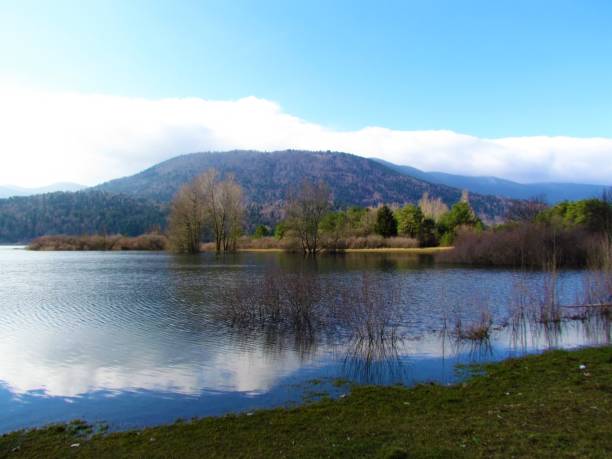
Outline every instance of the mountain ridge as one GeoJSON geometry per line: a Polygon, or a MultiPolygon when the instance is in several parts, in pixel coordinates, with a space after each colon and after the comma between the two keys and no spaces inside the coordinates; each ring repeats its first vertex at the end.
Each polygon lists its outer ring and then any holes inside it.
{"type": "Polygon", "coordinates": [[[562,201],[586,199],[600,196],[608,186],[604,185],[564,182],[545,182],[521,183],[506,179],[493,176],[472,176],[434,171],[428,172],[409,166],[399,165],[377,158],[370,158],[397,171],[432,183],[441,184],[470,191],[475,193],[506,197],[512,199],[524,199],[541,198],[549,204],[555,204],[562,201]]]}
{"type": "Polygon", "coordinates": [[[76,183],[68,182],[60,182],[41,187],[22,187],[8,184],[0,185],[0,199],[22,196],[29,196],[41,194],[50,193],[61,191],[66,191],[73,192],[82,190],[88,187],[76,183]]]}

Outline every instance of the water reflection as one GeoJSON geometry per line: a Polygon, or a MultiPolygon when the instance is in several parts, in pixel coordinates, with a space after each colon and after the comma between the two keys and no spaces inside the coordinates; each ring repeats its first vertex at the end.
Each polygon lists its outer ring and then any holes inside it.
{"type": "MultiPolygon", "coordinates": [[[[314,378],[342,378],[369,384],[411,383],[430,380],[453,382],[455,363],[489,360],[550,348],[610,342],[610,316],[592,310],[571,312],[581,320],[538,322],[528,310],[529,301],[514,294],[518,278],[526,290],[543,283],[543,273],[434,267],[430,260],[402,255],[349,254],[312,260],[281,254],[241,254],[223,257],[206,254],[196,257],[143,253],[39,253],[4,249],[0,254],[0,431],[77,417],[106,420],[124,428],[176,419],[300,401],[304,382],[314,378]],[[491,316],[491,329],[486,341],[453,337],[454,321],[469,325],[479,321],[483,302],[491,316]],[[511,301],[524,306],[512,308],[511,301]]],[[[583,284],[581,272],[567,271],[559,274],[558,302],[568,305],[575,303],[583,284]]]]}

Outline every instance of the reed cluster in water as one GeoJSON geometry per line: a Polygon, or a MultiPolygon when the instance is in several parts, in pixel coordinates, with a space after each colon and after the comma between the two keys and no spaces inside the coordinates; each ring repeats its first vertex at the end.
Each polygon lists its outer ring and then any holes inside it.
{"type": "Polygon", "coordinates": [[[401,323],[400,290],[397,282],[379,282],[372,280],[368,274],[364,274],[356,281],[346,285],[323,281],[318,275],[306,271],[288,272],[277,270],[269,270],[264,275],[260,282],[242,280],[232,287],[224,289],[223,307],[219,311],[220,317],[234,326],[247,327],[271,327],[311,335],[318,332],[331,333],[347,336],[355,340],[393,340],[398,338],[397,331],[401,323]]]}
{"type": "MultiPolygon", "coordinates": [[[[500,323],[502,327],[510,327],[511,335],[516,341],[525,344],[528,336],[538,336],[542,333],[552,345],[560,335],[563,321],[581,321],[586,331],[610,343],[612,328],[612,244],[607,240],[601,240],[599,250],[594,252],[595,256],[590,259],[588,268],[583,272],[583,287],[581,293],[577,295],[574,304],[563,304],[560,300],[560,279],[555,257],[546,263],[541,277],[537,282],[529,281],[533,273],[525,271],[518,274],[514,282],[508,308],[508,317],[500,323]]],[[[478,299],[476,295],[471,300],[474,310],[481,310],[479,318],[467,322],[459,316],[455,317],[453,327],[449,327],[449,317],[443,317],[443,333],[451,335],[456,342],[486,343],[490,341],[493,328],[493,317],[488,304],[478,299]]]]}

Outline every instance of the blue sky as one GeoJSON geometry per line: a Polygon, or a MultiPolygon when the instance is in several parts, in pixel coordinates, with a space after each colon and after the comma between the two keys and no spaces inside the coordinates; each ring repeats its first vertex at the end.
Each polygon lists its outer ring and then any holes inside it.
{"type": "Polygon", "coordinates": [[[206,2],[136,1],[32,1],[1,2],[0,75],[43,88],[159,98],[184,96],[211,99],[235,99],[252,95],[278,102],[288,113],[338,129],[354,129],[373,124],[395,129],[447,129],[483,137],[539,135],[612,136],[612,1],[415,1],[343,2],[339,1],[275,2],[235,1],[206,2]]]}
{"type": "Polygon", "coordinates": [[[43,185],[51,181],[75,181],[88,184],[130,173],[177,154],[195,150],[242,148],[307,148],[340,149],[365,156],[375,156],[425,169],[477,175],[499,175],[521,181],[567,180],[611,183],[612,167],[612,2],[603,0],[421,1],[163,1],[141,0],[67,1],[0,0],[0,108],[0,120],[9,136],[0,136],[0,146],[5,174],[0,167],[0,184],[43,185]],[[59,158],[64,168],[53,167],[59,158]]]}

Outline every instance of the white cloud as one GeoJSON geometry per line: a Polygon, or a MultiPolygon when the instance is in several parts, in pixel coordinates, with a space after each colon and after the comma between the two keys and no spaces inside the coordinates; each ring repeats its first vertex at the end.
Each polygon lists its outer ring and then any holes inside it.
{"type": "Polygon", "coordinates": [[[522,137],[485,139],[444,130],[434,131],[400,131],[377,127],[367,127],[354,131],[336,131],[285,113],[277,103],[253,97],[230,101],[213,101],[194,98],[153,100],[96,94],[60,93],[6,87],[0,90],[0,182],[28,186],[38,186],[58,181],[72,181],[90,185],[137,172],[162,160],[187,152],[235,149],[277,150],[285,148],[344,151],[368,157],[376,157],[422,169],[474,175],[494,175],[521,181],[568,181],[612,184],[612,138],[522,137]]]}

